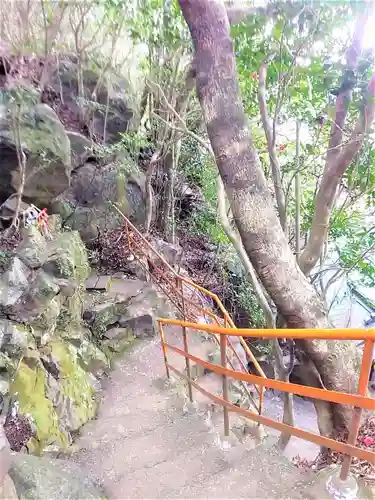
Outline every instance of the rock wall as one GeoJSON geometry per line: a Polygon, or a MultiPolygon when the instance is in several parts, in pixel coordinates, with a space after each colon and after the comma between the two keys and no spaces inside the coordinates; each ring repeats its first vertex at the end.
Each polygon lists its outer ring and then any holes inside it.
{"type": "MultiPolygon", "coordinates": [[[[0,252],[0,412],[6,413],[5,430],[13,451],[21,451],[26,447],[33,455],[63,450],[70,446],[75,432],[97,413],[97,392],[100,387],[100,379],[109,371],[112,360],[123,353],[134,340],[154,336],[158,333],[156,318],[174,316],[175,312],[166,297],[151,283],[123,275],[115,277],[97,275],[90,271],[85,247],[78,232],[61,228],[60,217],[53,216],[48,219],[52,238],[46,238],[35,225],[23,230],[21,241],[11,250],[0,252]]],[[[172,248],[171,258],[175,255],[172,248]]]]}
{"type": "Polygon", "coordinates": [[[139,114],[127,80],[119,77],[108,70],[104,79],[100,67],[83,70],[83,96],[79,92],[77,60],[73,55],[62,55],[58,63],[52,63],[50,79],[42,92],[34,83],[39,80],[32,62],[26,58],[22,63],[14,59],[4,82],[0,82],[1,101],[0,112],[0,229],[9,225],[15,211],[17,193],[22,189],[22,200],[60,215],[70,228],[78,230],[85,242],[91,242],[101,233],[121,226],[123,222],[109,201],[117,203],[128,217],[137,224],[143,224],[145,220],[145,176],[128,154],[124,145],[113,149],[112,145],[121,139],[123,135],[137,129],[139,121],[139,114]],[[26,80],[23,72],[29,73],[26,80]]]}
{"type": "Polygon", "coordinates": [[[90,272],[85,248],[78,233],[73,231],[62,231],[56,218],[50,218],[53,240],[47,240],[34,225],[24,232],[22,240],[14,250],[0,253],[0,393],[3,406],[9,406],[5,428],[13,449],[19,451],[25,444],[33,453],[40,453],[44,450],[66,448],[71,442],[71,435],[95,415],[97,403],[95,395],[96,377],[109,367],[108,358],[100,349],[90,330],[84,324],[82,319],[85,290],[84,282],[90,272]],[[23,421],[24,430],[17,432],[17,428],[23,421]]]}

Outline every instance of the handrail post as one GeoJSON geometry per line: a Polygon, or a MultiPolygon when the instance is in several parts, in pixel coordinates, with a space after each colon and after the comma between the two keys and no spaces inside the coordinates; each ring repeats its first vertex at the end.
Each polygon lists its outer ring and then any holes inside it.
{"type": "MultiPolygon", "coordinates": [[[[357,395],[366,396],[370,371],[371,367],[373,352],[374,341],[367,339],[365,343],[358,386],[357,395]]],[[[351,424],[349,430],[349,434],[347,443],[355,446],[356,444],[361,421],[362,412],[362,408],[356,407],[353,410],[353,415],[351,424]]],[[[352,458],[351,454],[344,457],[343,463],[341,469],[340,478],[343,482],[348,478],[352,458]]]]}
{"type": "Polygon", "coordinates": [[[166,349],[165,340],[165,336],[163,327],[160,321],[158,321],[159,330],[161,341],[162,348],[165,366],[167,378],[170,379],[170,374],[168,364],[167,354],[166,349]]]}
{"type": "MultiPolygon", "coordinates": [[[[190,402],[193,402],[193,394],[192,389],[191,378],[190,361],[188,357],[185,357],[186,371],[188,379],[188,393],[190,402]]],[[[179,278],[176,278],[177,284],[177,289],[180,288],[181,294],[182,308],[182,312],[184,321],[186,321],[185,307],[184,296],[184,289],[182,281],[179,280],[179,278]]],[[[188,349],[187,330],[185,326],[182,326],[183,339],[184,349],[185,353],[188,354],[188,349]]]]}
{"type": "MultiPolygon", "coordinates": [[[[227,335],[220,335],[220,343],[221,363],[222,367],[226,369],[227,363],[227,354],[226,350],[227,344],[227,335]]],[[[229,412],[227,406],[223,406],[224,422],[224,435],[229,437],[229,412]]],[[[222,375],[223,389],[223,398],[227,403],[228,399],[228,380],[226,375],[222,375]]]]}

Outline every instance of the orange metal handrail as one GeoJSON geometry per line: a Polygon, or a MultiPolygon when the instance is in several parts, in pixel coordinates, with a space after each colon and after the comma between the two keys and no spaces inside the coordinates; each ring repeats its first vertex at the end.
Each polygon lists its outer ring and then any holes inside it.
{"type": "Polygon", "coordinates": [[[367,385],[372,359],[373,348],[375,341],[375,329],[347,329],[343,330],[327,329],[278,329],[274,330],[268,329],[257,330],[237,328],[218,296],[179,274],[123,214],[129,249],[143,266],[142,260],[137,257],[137,251],[148,260],[150,256],[132,237],[133,232],[151,254],[157,257],[168,272],[154,265],[155,274],[150,273],[160,288],[169,296],[169,292],[173,291],[171,299],[183,314],[184,320],[167,319],[163,318],[158,319],[159,329],[167,376],[169,379],[171,370],[188,382],[189,396],[193,401],[192,386],[223,407],[224,415],[224,434],[229,435],[229,411],[239,414],[259,423],[276,429],[284,433],[304,439],[345,454],[340,477],[345,480],[349,472],[350,463],[353,456],[375,463],[375,453],[355,446],[357,439],[362,409],[375,410],[375,400],[366,397],[367,385]],[[244,339],[252,337],[271,339],[284,338],[340,340],[366,340],[362,361],[357,394],[351,394],[289,383],[267,378],[244,339]],[[306,397],[354,407],[353,419],[349,431],[348,444],[279,422],[261,415],[264,390],[265,387],[306,397]],[[188,353],[187,332],[188,328],[190,332],[201,331],[211,334],[220,346],[221,365],[210,363],[188,353]],[[246,383],[251,383],[256,387],[260,396],[258,414],[232,404],[228,400],[228,378],[240,381],[247,390],[246,383]],[[223,380],[223,398],[215,395],[206,390],[190,377],[190,360],[221,376],[223,380]],[[183,331],[184,349],[177,348],[166,341],[164,325],[172,325],[181,327],[183,331]],[[252,361],[260,376],[248,373],[230,339],[234,335],[238,337],[248,357],[252,361]],[[212,299],[223,316],[222,318],[192,300],[198,292],[212,299]],[[186,374],[179,371],[168,362],[168,349],[184,357],[186,361],[186,374]],[[186,304],[206,317],[210,318],[216,324],[199,324],[199,317],[186,308],[186,304]],[[232,350],[244,371],[236,371],[227,353],[227,345],[232,350]],[[184,293],[184,284],[195,290],[189,299],[184,293]],[[166,290],[163,285],[171,287],[170,291],[166,290]]]}
{"type": "MultiPolygon", "coordinates": [[[[164,318],[158,320],[168,378],[171,370],[184,379],[192,386],[216,403],[222,405],[224,410],[224,416],[230,411],[241,415],[287,434],[313,442],[318,445],[330,448],[346,455],[344,459],[341,471],[341,479],[345,480],[348,475],[352,456],[375,464],[375,453],[361,448],[356,445],[362,409],[367,409],[375,411],[375,400],[366,396],[366,391],[372,360],[373,348],[375,344],[375,329],[346,329],[341,331],[329,329],[309,329],[303,330],[291,329],[273,330],[233,329],[219,326],[198,324],[164,318]],[[279,381],[229,369],[222,362],[222,366],[210,363],[190,354],[186,351],[171,345],[166,341],[163,328],[166,325],[179,325],[193,332],[203,331],[212,335],[217,335],[225,339],[229,335],[274,339],[279,337],[288,338],[300,338],[342,340],[366,340],[362,359],[358,390],[356,395],[347,393],[279,381]],[[292,426],[288,425],[231,404],[223,390],[223,398],[211,393],[169,364],[167,353],[168,349],[221,376],[225,379],[230,378],[315,399],[342,404],[354,407],[353,419],[349,431],[349,437],[347,444],[292,426]]],[[[229,432],[228,417],[224,417],[225,435],[229,432]]]]}
{"type": "MultiPolygon", "coordinates": [[[[157,270],[168,284],[173,287],[173,292],[185,302],[189,304],[205,316],[210,317],[218,325],[222,324],[223,322],[233,329],[237,328],[228,312],[217,295],[198,285],[189,279],[179,275],[165,259],[139,231],[120,211],[124,220],[129,250],[133,250],[136,258],[137,256],[135,250],[141,251],[142,256],[148,257],[140,246],[135,243],[131,233],[132,231],[137,236],[153,255],[155,255],[165,267],[172,275],[177,283],[181,283],[182,294],[178,287],[174,285],[163,272],[159,267],[155,266],[157,270]],[[182,284],[188,285],[195,290],[212,299],[224,317],[221,318],[205,308],[195,303],[190,298],[184,297],[182,284]]],[[[239,340],[248,358],[253,364],[258,373],[263,378],[267,378],[259,363],[242,337],[240,336],[239,340]]],[[[261,413],[263,403],[264,391],[263,387],[255,386],[259,396],[259,412],[261,413]]],[[[229,337],[227,343],[234,355],[239,361],[244,370],[248,371],[239,358],[238,354],[229,337]]],[[[167,291],[158,283],[159,287],[168,295],[167,291]]],[[[186,310],[181,311],[186,319],[186,310]]],[[[141,266],[143,264],[140,259],[141,266]]],[[[215,338],[218,344],[218,339],[215,338]]],[[[247,392],[247,387],[244,386],[247,392]]]]}
{"type": "Polygon", "coordinates": [[[375,341],[375,328],[365,329],[356,328],[338,329],[253,329],[237,328],[234,330],[231,328],[226,328],[213,325],[201,324],[166,318],[158,318],[161,323],[179,326],[183,326],[204,332],[234,336],[241,336],[244,338],[258,338],[271,339],[282,338],[313,339],[336,340],[353,340],[357,341],[366,340],[375,341]]]}

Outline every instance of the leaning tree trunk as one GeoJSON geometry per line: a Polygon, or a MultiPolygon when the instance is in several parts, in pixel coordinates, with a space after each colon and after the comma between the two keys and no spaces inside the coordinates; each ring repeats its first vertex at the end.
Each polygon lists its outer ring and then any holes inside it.
{"type": "MultiPolygon", "coordinates": [[[[191,34],[195,49],[196,79],[197,91],[211,143],[239,233],[244,247],[262,283],[290,328],[330,328],[327,314],[320,299],[299,268],[276,214],[260,162],[252,141],[239,90],[235,58],[229,31],[229,22],[223,0],[178,0],[191,34]]],[[[354,347],[348,342],[301,340],[299,344],[316,366],[318,374],[314,379],[313,385],[347,391],[354,391],[357,368],[354,347]]],[[[327,435],[333,428],[338,429],[347,424],[351,414],[345,406],[318,403],[316,407],[321,431],[327,435]]]]}

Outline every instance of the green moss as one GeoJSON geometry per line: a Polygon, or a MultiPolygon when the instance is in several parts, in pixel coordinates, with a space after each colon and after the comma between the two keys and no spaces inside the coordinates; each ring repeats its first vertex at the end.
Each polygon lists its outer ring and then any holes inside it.
{"type": "Polygon", "coordinates": [[[53,251],[49,260],[49,268],[60,277],[65,278],[72,278],[76,279],[78,283],[83,283],[89,274],[90,270],[86,249],[77,231],[70,231],[59,234],[56,238],[53,245],[53,251]]]}
{"type": "Polygon", "coordinates": [[[31,414],[36,428],[36,442],[34,439],[35,452],[41,453],[44,447],[50,444],[55,443],[65,449],[69,444],[69,438],[68,434],[60,429],[58,417],[51,401],[46,398],[46,373],[41,365],[38,365],[32,369],[23,362],[21,362],[16,376],[10,387],[10,393],[16,396],[20,406],[20,410],[22,414],[31,414]]]}
{"type": "Polygon", "coordinates": [[[60,314],[57,323],[57,328],[61,331],[67,331],[76,330],[77,328],[81,328],[82,324],[83,302],[84,291],[83,286],[80,286],[71,297],[67,297],[63,304],[61,308],[60,314]]]}
{"type": "Polygon", "coordinates": [[[0,275],[8,270],[12,255],[8,252],[0,251],[0,275]]]}
{"type": "Polygon", "coordinates": [[[78,426],[82,425],[95,416],[97,407],[97,402],[95,398],[95,393],[87,373],[80,367],[77,357],[77,352],[75,348],[67,343],[57,341],[49,344],[53,358],[58,362],[60,369],[59,383],[61,388],[62,393],[72,401],[75,414],[74,416],[78,426]]]}
{"type": "Polygon", "coordinates": [[[53,298],[50,302],[48,306],[38,318],[30,323],[32,327],[38,331],[45,333],[53,334],[57,324],[57,319],[60,313],[60,303],[58,298],[53,298]]]}
{"type": "Polygon", "coordinates": [[[124,353],[133,348],[136,343],[141,340],[134,337],[132,337],[126,340],[122,339],[122,340],[113,339],[109,340],[106,340],[102,343],[101,348],[105,354],[110,363],[111,367],[113,366],[113,362],[117,359],[123,358],[124,353]]]}

